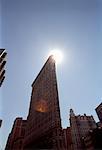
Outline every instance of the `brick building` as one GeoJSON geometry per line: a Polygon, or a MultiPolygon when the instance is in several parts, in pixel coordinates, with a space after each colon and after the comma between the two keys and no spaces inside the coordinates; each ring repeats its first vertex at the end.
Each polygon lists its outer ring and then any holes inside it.
{"type": "Polygon", "coordinates": [[[12,130],[10,134],[9,135],[6,146],[5,150],[21,150],[23,145],[23,140],[24,138],[26,125],[27,121],[22,119],[23,118],[16,118],[14,122],[12,130]]]}
{"type": "Polygon", "coordinates": [[[70,124],[71,132],[73,147],[74,150],[83,150],[84,146],[83,143],[83,139],[82,141],[83,137],[85,137],[88,133],[89,131],[96,128],[96,123],[93,117],[94,116],[87,116],[86,114],[82,115],[80,115],[76,116],[73,111],[74,110],[70,109],[70,124]]]}
{"type": "Polygon", "coordinates": [[[68,150],[73,150],[73,146],[71,132],[71,128],[69,127],[65,128],[67,129],[63,129],[63,132],[65,144],[65,149],[68,150]]]}
{"type": "Polygon", "coordinates": [[[91,129],[85,137],[83,137],[84,146],[85,150],[101,150],[102,148],[102,128],[98,127],[99,128],[96,128],[92,130],[91,129]]]}
{"type": "Polygon", "coordinates": [[[64,148],[63,142],[61,122],[60,113],[59,100],[58,93],[56,76],[55,61],[53,58],[53,56],[50,56],[38,75],[32,85],[32,90],[31,99],[28,117],[27,118],[27,124],[25,136],[24,141],[24,149],[55,149],[59,150],[64,148]]]}

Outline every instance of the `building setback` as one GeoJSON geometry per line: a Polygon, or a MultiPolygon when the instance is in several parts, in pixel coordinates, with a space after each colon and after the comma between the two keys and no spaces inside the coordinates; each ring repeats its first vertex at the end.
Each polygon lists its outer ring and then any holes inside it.
{"type": "Polygon", "coordinates": [[[89,130],[97,128],[96,127],[96,123],[93,117],[94,116],[86,116],[86,114],[82,115],[78,115],[78,116],[75,115],[73,110],[71,108],[70,111],[70,124],[71,132],[73,147],[74,150],[83,150],[84,147],[83,142],[83,137],[84,137],[88,134],[89,130]]]}
{"type": "Polygon", "coordinates": [[[6,63],[6,62],[5,58],[7,54],[5,50],[6,49],[0,49],[0,88],[5,78],[5,71],[4,67],[6,63]]]}

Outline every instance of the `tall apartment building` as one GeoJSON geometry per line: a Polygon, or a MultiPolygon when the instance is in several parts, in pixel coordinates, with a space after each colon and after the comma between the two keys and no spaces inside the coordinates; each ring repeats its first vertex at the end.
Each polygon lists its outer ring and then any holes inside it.
{"type": "Polygon", "coordinates": [[[84,146],[83,148],[84,144],[83,146],[83,139],[82,141],[83,137],[84,137],[88,134],[89,130],[97,128],[96,127],[96,123],[93,117],[94,116],[87,116],[86,114],[82,115],[78,115],[78,116],[75,115],[73,110],[71,108],[70,111],[70,123],[71,133],[73,146],[73,150],[83,150],[84,146]]]}
{"type": "Polygon", "coordinates": [[[23,140],[24,138],[26,125],[27,121],[22,119],[23,118],[16,118],[14,122],[12,130],[10,134],[9,135],[5,149],[6,150],[21,150],[23,145],[23,140]]]}
{"type": "Polygon", "coordinates": [[[5,50],[6,49],[0,49],[0,88],[5,78],[5,71],[4,67],[6,63],[6,62],[5,58],[7,54],[5,50]]]}
{"type": "Polygon", "coordinates": [[[25,136],[24,141],[24,149],[50,149],[59,150],[64,149],[62,130],[61,123],[60,111],[59,102],[58,90],[57,85],[56,74],[55,61],[53,58],[53,56],[50,56],[38,75],[32,85],[32,90],[31,99],[28,117],[27,118],[27,124],[25,136]]]}
{"type": "Polygon", "coordinates": [[[99,106],[98,105],[96,109],[95,109],[99,119],[102,124],[102,102],[99,106]]]}

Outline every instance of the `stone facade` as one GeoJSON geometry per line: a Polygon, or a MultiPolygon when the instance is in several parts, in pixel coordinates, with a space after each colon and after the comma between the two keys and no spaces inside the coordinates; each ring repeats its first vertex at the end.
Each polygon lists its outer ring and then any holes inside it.
{"type": "Polygon", "coordinates": [[[70,113],[70,121],[71,133],[72,137],[73,149],[76,150],[83,150],[84,147],[83,143],[83,139],[82,141],[83,137],[85,137],[88,133],[89,131],[96,128],[96,123],[93,117],[94,116],[87,116],[86,114],[82,115],[80,115],[76,116],[71,108],[70,113]]]}
{"type": "Polygon", "coordinates": [[[25,134],[26,125],[27,121],[22,119],[23,118],[16,118],[14,122],[12,130],[10,134],[9,135],[5,150],[22,150],[23,146],[23,142],[25,134]]]}
{"type": "Polygon", "coordinates": [[[71,128],[69,127],[65,128],[67,129],[63,129],[64,138],[65,144],[65,149],[68,150],[73,150],[73,146],[71,132],[71,128]]]}
{"type": "Polygon", "coordinates": [[[24,149],[59,149],[57,150],[63,149],[63,144],[62,131],[60,113],[59,102],[58,93],[56,76],[55,69],[55,62],[51,55],[43,67],[35,80],[32,85],[32,90],[31,99],[28,117],[27,118],[27,125],[26,132],[24,140],[24,149]]]}

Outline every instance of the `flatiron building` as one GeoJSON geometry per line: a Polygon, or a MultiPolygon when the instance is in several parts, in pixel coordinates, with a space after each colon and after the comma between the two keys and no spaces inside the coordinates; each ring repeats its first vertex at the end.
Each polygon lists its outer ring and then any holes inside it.
{"type": "Polygon", "coordinates": [[[26,149],[49,149],[60,150],[64,149],[63,139],[61,123],[60,111],[59,102],[58,92],[56,76],[56,70],[55,61],[53,58],[53,56],[50,56],[47,61],[44,65],[40,72],[34,81],[32,85],[32,89],[30,105],[29,112],[27,119],[27,124],[25,136],[24,140],[24,144],[23,148],[26,149]]]}

